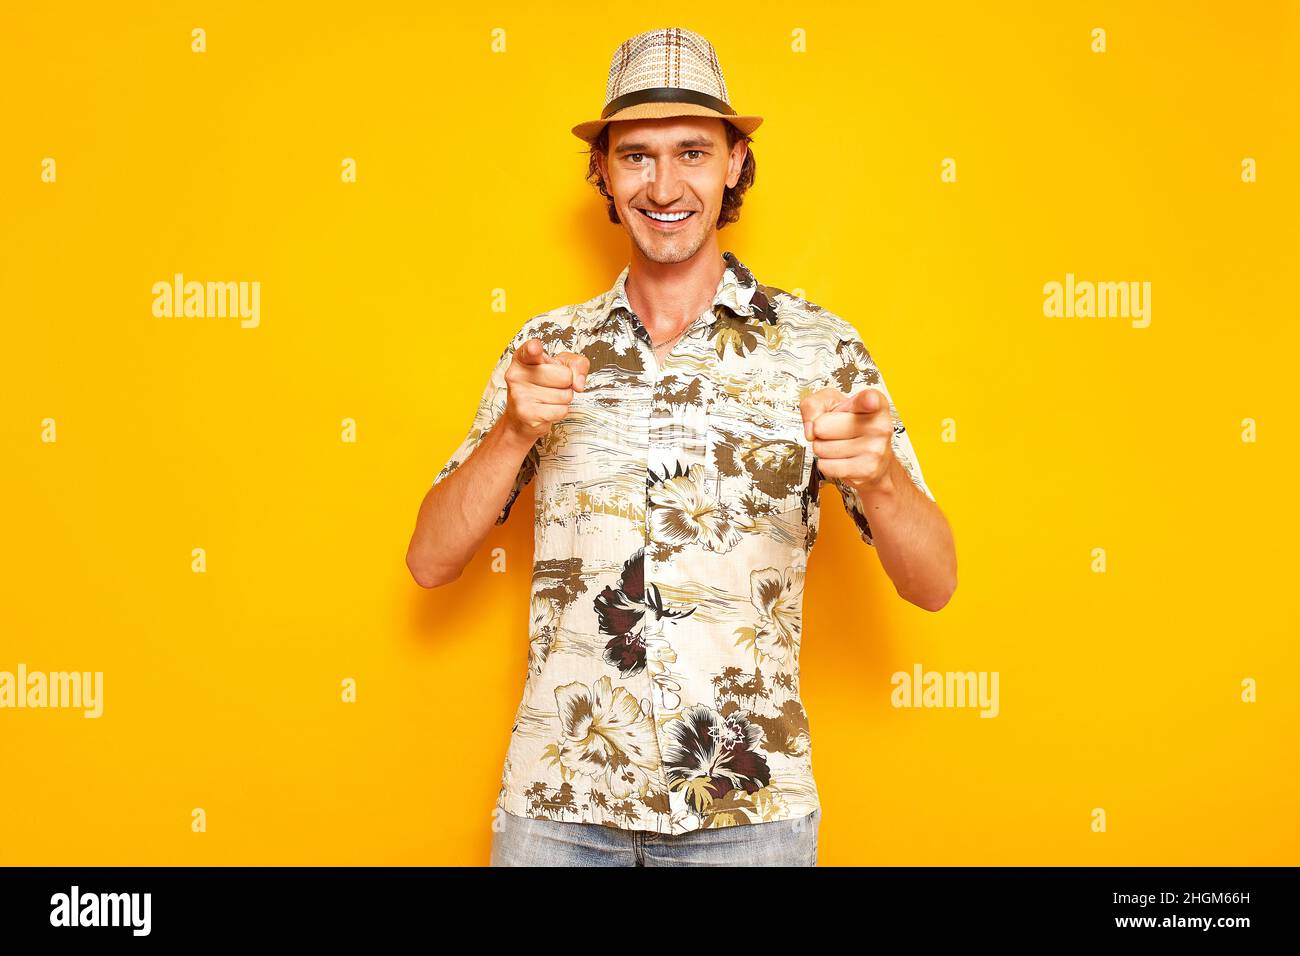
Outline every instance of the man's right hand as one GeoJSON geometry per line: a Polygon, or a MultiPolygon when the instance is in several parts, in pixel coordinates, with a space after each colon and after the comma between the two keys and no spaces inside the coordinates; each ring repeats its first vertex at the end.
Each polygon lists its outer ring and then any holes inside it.
{"type": "Polygon", "coordinates": [[[512,361],[505,374],[508,394],[506,408],[502,416],[510,429],[531,443],[549,433],[552,425],[566,417],[575,391],[585,391],[585,378],[591,363],[586,356],[572,352],[565,352],[552,356],[547,355],[542,342],[536,338],[525,341],[515,352],[512,361]]]}

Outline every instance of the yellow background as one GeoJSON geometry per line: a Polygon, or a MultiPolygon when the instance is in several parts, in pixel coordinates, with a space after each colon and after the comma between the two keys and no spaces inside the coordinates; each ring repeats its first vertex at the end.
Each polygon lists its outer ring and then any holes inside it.
{"type": "Polygon", "coordinates": [[[421,496],[466,431],[492,362],[527,317],[605,290],[628,258],[627,240],[584,179],[586,154],[569,127],[599,114],[612,50],[634,32],[675,24],[715,42],[736,107],[766,117],[752,144],[760,168],[739,222],[718,237],[767,284],[798,290],[856,324],[880,366],[958,544],[960,587],[938,615],[904,604],[831,495],[808,581],[802,679],[823,806],[822,864],[1293,864],[1297,861],[1296,442],[1298,53],[1296,4],[785,4],[612,10],[587,4],[173,3],[6,5],[0,27],[3,362],[0,373],[5,522],[0,669],[103,670],[106,712],[0,710],[0,864],[485,864],[491,815],[526,656],[532,486],[456,585],[426,593],[412,582],[402,560],[421,496]],[[926,669],[999,671],[1002,714],[891,708],[889,675],[920,662],[926,669]],[[262,323],[152,317],[152,284],[178,272],[192,279],[261,282],[262,323]],[[1152,282],[1152,321],[1044,318],[1042,285],[1066,276],[1152,282]],[[358,183],[339,181],[344,156],[358,160],[358,183]],[[358,680],[358,703],[339,701],[343,678],[358,680]],[[193,547],[208,549],[208,573],[191,572],[193,547]],[[1258,160],[1258,183],[1241,182],[1242,158],[1258,160]],[[207,53],[191,53],[191,28],[207,30],[207,53]],[[1258,703],[1240,702],[1242,679],[1258,681],[1258,703]],[[57,420],[58,443],[39,441],[43,418],[57,420]],[[1092,28],[1107,30],[1108,52],[1090,52],[1092,28]],[[956,159],[958,182],[940,182],[942,158],[956,159]],[[1242,419],[1258,421],[1258,443],[1240,441],[1242,419]],[[192,808],[207,810],[207,833],[191,833],[192,808]],[[357,420],[358,443],[340,441],[342,419],[357,420]],[[57,183],[39,181],[44,157],[57,160],[57,183]],[[492,547],[505,548],[507,571],[491,572],[492,547]],[[506,30],[506,53],[491,52],[492,29],[506,30]],[[791,52],[793,30],[806,30],[807,53],[791,52]]]}

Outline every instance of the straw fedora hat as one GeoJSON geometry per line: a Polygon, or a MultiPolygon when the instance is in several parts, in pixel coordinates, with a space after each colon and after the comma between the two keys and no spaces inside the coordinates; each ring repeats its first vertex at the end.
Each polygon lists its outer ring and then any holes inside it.
{"type": "Polygon", "coordinates": [[[574,134],[589,144],[594,143],[607,123],[616,121],[684,116],[714,116],[730,123],[747,136],[762,124],[762,116],[739,115],[730,104],[722,71],[712,44],[699,34],[681,28],[667,28],[642,33],[622,43],[612,57],[603,109],[600,118],[581,123],[571,129],[574,134]]]}

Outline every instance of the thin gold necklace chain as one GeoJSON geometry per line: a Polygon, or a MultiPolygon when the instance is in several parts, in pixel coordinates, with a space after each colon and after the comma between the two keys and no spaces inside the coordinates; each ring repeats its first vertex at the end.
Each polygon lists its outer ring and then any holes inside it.
{"type": "Polygon", "coordinates": [[[672,338],[656,344],[652,341],[652,349],[659,349],[681,338],[694,324],[694,322],[687,324],[683,329],[672,338]]]}
{"type": "Polygon", "coordinates": [[[651,337],[647,328],[647,338],[651,339],[652,352],[672,343],[679,339],[694,326],[695,322],[691,321],[678,333],[672,338],[656,344],[651,337]]]}

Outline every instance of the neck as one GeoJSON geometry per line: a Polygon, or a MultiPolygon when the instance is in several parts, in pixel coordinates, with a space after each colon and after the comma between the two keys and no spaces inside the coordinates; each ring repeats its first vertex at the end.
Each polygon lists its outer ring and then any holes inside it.
{"type": "Polygon", "coordinates": [[[691,324],[711,303],[725,269],[715,234],[691,258],[680,262],[662,263],[648,259],[634,245],[624,292],[632,308],[655,342],[670,337],[691,324]]]}

